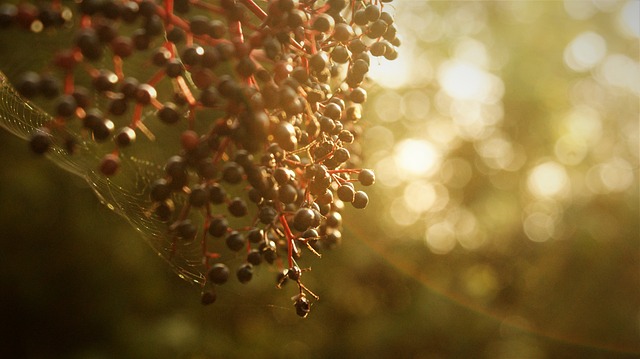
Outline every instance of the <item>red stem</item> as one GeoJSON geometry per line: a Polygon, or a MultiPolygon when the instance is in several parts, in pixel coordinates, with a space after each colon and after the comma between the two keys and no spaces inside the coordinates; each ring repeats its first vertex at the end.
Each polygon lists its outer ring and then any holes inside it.
{"type": "Polygon", "coordinates": [[[182,76],[178,76],[176,79],[177,83],[191,107],[194,107],[197,103],[193,95],[182,76]]]}
{"type": "Polygon", "coordinates": [[[147,82],[147,84],[153,86],[163,79],[165,75],[165,71],[164,70],[160,70],[154,74],[147,82]]]}
{"type": "Polygon", "coordinates": [[[123,64],[122,58],[119,56],[115,55],[113,58],[114,67],[114,71],[118,78],[120,80],[124,79],[123,64]]]}
{"type": "Polygon", "coordinates": [[[219,147],[216,153],[214,159],[213,157],[213,162],[216,163],[221,159],[226,149],[226,148],[230,142],[230,138],[228,137],[226,137],[222,142],[219,147]]]}
{"type": "Polygon", "coordinates": [[[286,219],[284,214],[281,214],[279,217],[280,222],[284,228],[285,234],[287,240],[288,260],[288,268],[292,268],[293,266],[293,244],[294,236],[291,231],[289,227],[286,219]]]}
{"type": "Polygon", "coordinates": [[[67,94],[72,94],[74,90],[74,78],[73,71],[70,70],[65,73],[64,88],[64,93],[67,94]]]}
{"type": "Polygon", "coordinates": [[[168,25],[172,24],[173,20],[173,0],[164,0],[164,9],[166,13],[165,24],[168,28],[168,25]]]}
{"type": "Polygon", "coordinates": [[[131,127],[132,129],[136,129],[138,125],[138,124],[141,120],[142,114],[142,112],[144,105],[143,105],[139,103],[135,105],[134,110],[132,117],[131,127]]]}
{"type": "Polygon", "coordinates": [[[190,0],[191,4],[195,7],[197,7],[220,14],[224,14],[224,9],[218,6],[213,5],[203,1],[195,0],[190,0]]]}
{"type": "Polygon", "coordinates": [[[244,5],[252,12],[261,20],[263,20],[267,18],[267,13],[252,0],[241,0],[241,3],[244,5]]]}

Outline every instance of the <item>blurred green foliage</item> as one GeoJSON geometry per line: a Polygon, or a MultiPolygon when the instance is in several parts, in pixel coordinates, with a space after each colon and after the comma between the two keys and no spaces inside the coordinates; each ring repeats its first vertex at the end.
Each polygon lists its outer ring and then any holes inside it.
{"type": "Polygon", "coordinates": [[[233,283],[220,289],[218,303],[202,308],[198,289],[180,280],[126,222],[101,205],[85,183],[29,153],[24,142],[0,132],[0,242],[0,309],[0,358],[611,358],[631,358],[640,356],[640,276],[638,172],[638,38],[640,31],[636,1],[516,2],[441,2],[399,1],[396,12],[404,42],[404,66],[410,65],[404,82],[388,82],[403,77],[400,69],[381,65],[380,86],[372,89],[367,113],[370,124],[363,136],[363,148],[380,178],[366,212],[346,211],[343,246],[312,261],[313,275],[306,284],[321,296],[308,319],[298,319],[285,291],[275,289],[274,274],[260,267],[253,282],[245,286],[233,283]],[[435,153],[419,163],[422,153],[409,152],[422,168],[405,167],[401,143],[408,138],[418,141],[415,150],[435,153]],[[420,196],[433,189],[435,197],[419,197],[432,205],[405,200],[413,183],[420,196]],[[391,100],[399,101],[397,119],[381,105],[391,100]],[[566,147],[567,139],[578,142],[576,130],[584,143],[566,147]],[[499,91],[494,99],[478,99],[488,92],[499,91]],[[455,67],[447,74],[446,67],[462,63],[476,67],[455,67]],[[480,107],[479,120],[466,116],[480,107]],[[601,39],[606,44],[604,54],[598,56],[601,39]],[[615,71],[616,64],[626,64],[621,75],[615,71]],[[455,81],[459,73],[475,77],[455,81]]]}

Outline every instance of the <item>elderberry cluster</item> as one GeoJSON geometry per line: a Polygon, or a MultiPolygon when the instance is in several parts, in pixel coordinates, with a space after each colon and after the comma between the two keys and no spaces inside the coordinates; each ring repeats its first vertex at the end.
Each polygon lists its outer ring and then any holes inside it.
{"type": "Polygon", "coordinates": [[[257,3],[252,0],[79,0],[73,3],[58,1],[0,5],[0,29],[18,28],[33,32],[73,31],[67,46],[51,54],[52,63],[43,70],[24,72],[13,85],[23,97],[42,103],[52,117],[32,134],[29,144],[34,153],[44,154],[54,146],[64,149],[71,156],[78,151],[78,141],[92,141],[109,147],[96,169],[111,179],[123,175],[122,154],[142,140],[160,141],[151,129],[157,125],[177,128],[180,147],[164,160],[163,173],[147,185],[148,216],[164,223],[174,248],[183,243],[199,242],[206,279],[201,300],[204,305],[216,301],[216,287],[227,282],[231,275],[230,262],[240,262],[234,270],[238,281],[244,284],[252,280],[255,268],[265,262],[275,268],[277,288],[292,280],[299,288],[293,299],[297,314],[305,318],[311,309],[310,297],[319,298],[300,281],[306,269],[298,265],[304,249],[316,255],[341,243],[342,210],[347,202],[359,210],[367,206],[369,199],[363,188],[376,182],[372,170],[359,168],[356,142],[367,92],[363,87],[372,56],[395,60],[399,43],[393,18],[384,8],[392,0],[273,0],[257,3]],[[151,69],[150,75],[142,77],[130,68],[131,63],[151,69]]]}

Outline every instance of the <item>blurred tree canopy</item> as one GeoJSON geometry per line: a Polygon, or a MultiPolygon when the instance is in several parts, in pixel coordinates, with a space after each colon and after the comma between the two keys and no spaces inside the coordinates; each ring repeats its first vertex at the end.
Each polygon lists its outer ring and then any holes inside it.
{"type": "Polygon", "coordinates": [[[230,284],[213,306],[199,305],[198,289],[178,279],[125,222],[99,203],[86,184],[55,166],[30,154],[25,143],[1,131],[0,209],[0,287],[2,291],[0,358],[605,358],[631,358],[640,356],[640,221],[638,187],[640,64],[640,2],[635,0],[464,2],[401,0],[393,4],[403,43],[398,61],[373,67],[364,133],[361,142],[368,166],[375,169],[378,180],[366,212],[346,211],[343,246],[312,262],[314,275],[309,284],[322,297],[307,320],[297,318],[283,291],[276,291],[271,272],[257,270],[254,284],[230,284]]]}

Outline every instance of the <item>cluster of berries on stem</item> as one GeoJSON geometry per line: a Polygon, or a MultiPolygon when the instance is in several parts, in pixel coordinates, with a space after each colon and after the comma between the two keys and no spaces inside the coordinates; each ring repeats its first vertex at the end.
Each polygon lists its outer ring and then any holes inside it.
{"type": "Polygon", "coordinates": [[[299,265],[304,250],[316,255],[341,243],[342,210],[348,202],[355,208],[365,208],[370,200],[363,188],[376,182],[373,171],[359,167],[358,144],[362,106],[368,98],[363,84],[373,58],[396,59],[399,43],[393,17],[385,10],[391,0],[216,0],[78,0],[74,3],[57,1],[0,5],[0,29],[17,28],[33,32],[74,31],[67,47],[51,54],[52,62],[45,70],[24,72],[13,84],[22,97],[41,101],[52,117],[32,134],[29,145],[34,152],[44,154],[55,146],[63,149],[71,156],[78,151],[79,141],[92,141],[110,149],[101,155],[96,171],[111,179],[125,175],[121,162],[136,142],[162,143],[153,129],[158,126],[173,127],[180,147],[164,159],[162,174],[147,184],[148,217],[164,222],[174,251],[182,245],[198,243],[205,278],[201,300],[204,305],[216,301],[216,287],[226,283],[231,275],[230,263],[239,261],[235,274],[239,282],[246,283],[252,280],[255,268],[265,262],[275,268],[278,289],[288,280],[298,285],[293,301],[297,314],[305,318],[318,297],[301,282],[307,269],[299,265]],[[143,78],[127,64],[141,64],[151,72],[143,78]]]}

